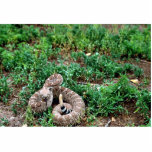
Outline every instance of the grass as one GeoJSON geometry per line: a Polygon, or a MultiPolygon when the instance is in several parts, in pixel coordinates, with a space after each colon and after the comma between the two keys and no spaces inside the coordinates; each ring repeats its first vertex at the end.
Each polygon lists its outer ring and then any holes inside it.
{"type": "Polygon", "coordinates": [[[150,101],[151,93],[146,90],[139,91],[137,88],[131,85],[130,84],[128,79],[124,74],[116,84],[111,83],[109,86],[101,86],[100,89],[94,88],[94,89],[89,86],[90,85],[83,87],[84,95],[83,93],[83,98],[86,103],[87,103],[88,109],[88,115],[92,116],[90,117],[97,116],[108,116],[109,114],[118,115],[119,113],[126,112],[124,106],[125,103],[131,102],[135,102],[136,108],[136,112],[138,112],[142,113],[145,117],[148,122],[149,118],[149,112],[151,109],[151,99],[150,101]]]}
{"type": "Polygon", "coordinates": [[[51,109],[49,109],[41,115],[33,115],[27,106],[27,102],[33,93],[41,88],[48,77],[54,73],[58,73],[62,75],[64,80],[62,86],[72,89],[82,97],[87,107],[87,113],[88,123],[100,116],[118,115],[127,112],[123,105],[127,102],[135,101],[136,112],[144,116],[145,118],[145,122],[148,123],[150,118],[150,107],[151,103],[150,99],[151,95],[149,91],[131,86],[128,78],[131,74],[133,78],[144,79],[144,84],[148,83],[144,75],[144,70],[130,63],[121,63],[123,59],[128,60],[138,57],[138,62],[142,59],[150,60],[150,25],[148,25],[141,30],[139,29],[139,25],[124,25],[116,31],[112,31],[100,25],[41,25],[41,27],[32,25],[0,25],[0,70],[1,74],[0,79],[0,102],[7,103],[11,95],[11,89],[7,81],[8,77],[12,79],[11,83],[13,86],[21,88],[19,94],[18,93],[20,103],[16,102],[12,103],[11,109],[17,116],[19,109],[26,109],[26,114],[25,123],[31,126],[37,125],[44,126],[54,126],[52,119],[51,109]],[[92,88],[90,83],[97,83],[99,82],[103,84],[98,88],[92,88]],[[113,78],[119,79],[118,83],[113,83],[113,78]],[[106,87],[104,84],[107,79],[110,83],[106,87]],[[77,82],[86,82],[87,85],[78,84],[77,82]],[[4,75],[4,71],[10,74],[7,76],[4,75]],[[86,55],[91,52],[90,56],[86,55]]]}
{"type": "Polygon", "coordinates": [[[5,118],[0,118],[0,126],[8,126],[9,122],[7,118],[3,117],[5,118]]]}
{"type": "Polygon", "coordinates": [[[8,99],[11,93],[11,89],[9,88],[7,80],[8,78],[2,75],[2,77],[0,77],[0,102],[2,102],[7,103],[8,101],[8,99]]]}

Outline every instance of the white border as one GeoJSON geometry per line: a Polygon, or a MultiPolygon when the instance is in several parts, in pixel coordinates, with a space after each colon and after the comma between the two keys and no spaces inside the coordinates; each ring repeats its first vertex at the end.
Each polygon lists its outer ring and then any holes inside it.
{"type": "Polygon", "coordinates": [[[148,152],[151,147],[151,135],[152,131],[151,128],[135,128],[137,127],[131,128],[132,127],[124,128],[117,127],[115,128],[93,127],[87,128],[89,127],[77,128],[72,127],[60,128],[56,127],[52,128],[38,128],[35,127],[31,128],[0,128],[0,147],[1,151],[16,152],[26,152],[33,151],[37,152],[56,151],[65,152],[63,151],[82,152],[96,152],[100,151],[111,152],[148,152]]]}
{"type": "Polygon", "coordinates": [[[45,24],[50,23],[54,24],[61,23],[66,24],[71,23],[76,24],[74,23],[80,24],[84,23],[91,24],[103,23],[110,24],[125,24],[130,23],[147,24],[151,23],[151,16],[152,12],[151,5],[152,4],[151,0],[42,0],[5,0],[0,2],[0,23],[19,23],[26,24],[28,23],[33,24],[31,23],[39,24],[37,23],[45,24]]]}
{"type": "MultiPolygon", "coordinates": [[[[60,24],[58,23],[67,24],[71,23],[74,24],[98,24],[96,23],[105,24],[151,24],[152,12],[151,6],[152,6],[151,0],[104,0],[106,1],[100,0],[55,0],[42,0],[44,1],[36,0],[5,0],[0,2],[0,23],[3,24],[20,23],[25,24],[29,23],[30,24],[60,24]]],[[[118,128],[95,128],[97,127],[89,128],[79,128],[77,127],[71,128],[14,128],[4,128],[0,127],[0,151],[4,152],[33,151],[39,152],[52,151],[75,151],[87,151],[95,152],[99,151],[122,152],[144,152],[142,151],[148,152],[151,148],[151,143],[152,131],[151,127],[149,128],[118,128]]]]}

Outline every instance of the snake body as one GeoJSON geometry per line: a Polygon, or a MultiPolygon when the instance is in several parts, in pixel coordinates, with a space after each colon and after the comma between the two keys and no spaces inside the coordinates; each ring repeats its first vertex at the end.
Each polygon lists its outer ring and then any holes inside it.
{"type": "Polygon", "coordinates": [[[85,104],[81,97],[75,92],[67,88],[60,86],[62,84],[63,80],[62,76],[59,74],[55,74],[51,76],[45,81],[43,88],[38,91],[34,94],[33,94],[29,100],[29,104],[34,112],[41,112],[45,110],[49,107],[52,106],[53,98],[59,98],[59,95],[62,94],[63,99],[64,103],[63,104],[67,109],[71,109],[71,112],[67,114],[62,115],[61,105],[59,104],[54,108],[52,112],[53,116],[53,120],[54,124],[61,126],[66,126],[73,125],[79,123],[82,117],[84,116],[85,112],[85,104]]]}

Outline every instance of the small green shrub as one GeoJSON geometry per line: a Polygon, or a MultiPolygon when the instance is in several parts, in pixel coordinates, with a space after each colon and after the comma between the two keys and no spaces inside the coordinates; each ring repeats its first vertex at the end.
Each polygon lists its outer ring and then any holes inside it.
{"type": "Polygon", "coordinates": [[[123,69],[124,67],[124,71],[131,72],[133,72],[133,65],[129,63],[125,63],[123,69]]]}
{"type": "MultiPolygon", "coordinates": [[[[105,55],[100,56],[99,53],[96,53],[90,56],[88,56],[83,52],[73,52],[72,51],[71,56],[75,62],[80,60],[82,63],[83,61],[86,66],[88,70],[89,68],[92,74],[90,77],[93,76],[93,72],[95,74],[97,73],[104,78],[112,78],[117,77],[125,73],[126,74],[130,72],[135,73],[133,74],[137,77],[139,77],[143,75],[143,70],[137,66],[132,65],[132,64],[127,63],[123,64],[125,65],[119,64],[111,59],[111,58],[105,55]]],[[[95,76],[98,77],[100,76],[95,76]]]]}
{"type": "Polygon", "coordinates": [[[53,119],[52,108],[48,108],[48,110],[44,112],[43,112],[42,116],[38,119],[38,125],[40,125],[44,127],[53,127],[54,126],[53,121],[53,119]]]}
{"type": "Polygon", "coordinates": [[[5,103],[9,102],[8,101],[9,95],[10,97],[11,90],[8,85],[7,80],[8,78],[4,76],[3,75],[1,79],[0,77],[0,101],[4,102],[5,103]]]}
{"type": "Polygon", "coordinates": [[[136,113],[138,111],[144,115],[147,120],[149,120],[149,112],[151,109],[151,92],[148,92],[150,91],[143,89],[145,90],[141,90],[138,94],[138,98],[136,104],[137,108],[136,113]]]}
{"type": "Polygon", "coordinates": [[[21,42],[28,42],[35,38],[40,37],[40,33],[39,28],[35,28],[33,25],[27,26],[29,25],[17,25],[17,26],[12,24],[8,25],[10,24],[2,24],[4,25],[0,25],[0,34],[1,32],[0,39],[0,46],[3,45],[9,44],[12,43],[17,44],[21,42]]]}
{"type": "Polygon", "coordinates": [[[142,76],[144,72],[143,69],[140,68],[136,66],[134,68],[134,73],[136,77],[141,77],[142,76]]]}
{"type": "MultiPolygon", "coordinates": [[[[118,82],[118,83],[112,85],[112,84],[106,87],[102,85],[99,91],[97,88],[94,88],[94,89],[89,86],[88,85],[83,87],[84,88],[80,90],[82,91],[80,92],[84,92],[83,97],[86,102],[87,102],[88,107],[88,111],[89,115],[93,115],[95,116],[99,115],[104,116],[108,116],[110,113],[117,114],[117,112],[123,112],[126,110],[122,107],[125,102],[129,102],[134,100],[138,102],[137,103],[141,100],[143,102],[144,102],[143,98],[141,99],[138,97],[143,95],[140,94],[140,93],[135,87],[130,85],[129,81],[126,76],[122,76],[118,82]]],[[[141,111],[142,113],[145,111],[141,111]]],[[[81,94],[83,93],[79,93],[81,94]]],[[[148,98],[149,100],[149,97],[148,98]]]]}
{"type": "Polygon", "coordinates": [[[13,64],[14,60],[14,54],[12,52],[4,50],[1,55],[2,61],[2,63],[6,70],[11,70],[14,66],[14,62],[13,64]]]}
{"type": "Polygon", "coordinates": [[[8,126],[9,124],[9,123],[8,119],[4,117],[5,118],[0,118],[0,126],[8,126]]]}
{"type": "Polygon", "coordinates": [[[31,109],[28,105],[26,112],[25,119],[24,123],[28,125],[29,126],[33,126],[34,122],[34,117],[31,109]]]}
{"type": "Polygon", "coordinates": [[[148,123],[146,125],[142,125],[139,127],[151,127],[151,118],[150,118],[148,123]]]}
{"type": "Polygon", "coordinates": [[[18,102],[14,102],[11,106],[11,109],[16,116],[17,114],[17,110],[19,109],[16,108],[18,104],[16,103],[18,102]]]}

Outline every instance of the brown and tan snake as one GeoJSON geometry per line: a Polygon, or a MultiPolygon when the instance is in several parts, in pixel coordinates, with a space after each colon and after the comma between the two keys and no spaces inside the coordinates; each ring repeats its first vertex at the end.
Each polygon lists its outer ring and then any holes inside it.
{"type": "Polygon", "coordinates": [[[60,86],[62,84],[63,80],[62,76],[59,74],[55,74],[51,76],[46,80],[44,85],[43,88],[33,94],[29,100],[29,105],[35,113],[36,112],[40,112],[45,111],[48,107],[52,106],[53,98],[59,98],[59,104],[54,108],[52,112],[53,116],[53,120],[54,124],[61,126],[65,126],[74,125],[78,123],[80,123],[81,118],[84,116],[85,112],[85,104],[81,97],[78,94],[71,90],[67,88],[60,86]],[[67,114],[63,114],[62,112],[62,108],[60,107],[66,107],[66,109],[70,109],[70,113],[67,114]],[[64,100],[64,104],[63,102],[64,100]]]}

